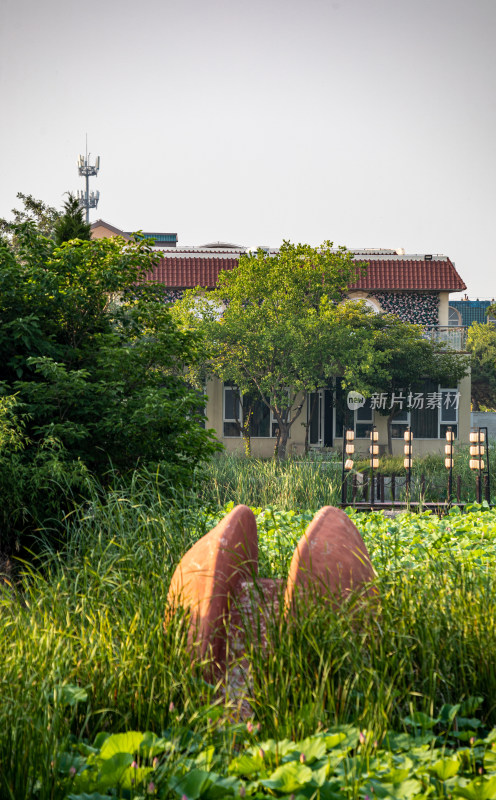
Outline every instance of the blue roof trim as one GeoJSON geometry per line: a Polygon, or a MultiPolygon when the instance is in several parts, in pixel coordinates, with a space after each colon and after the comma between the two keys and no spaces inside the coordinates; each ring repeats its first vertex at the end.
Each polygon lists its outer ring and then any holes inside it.
{"type": "Polygon", "coordinates": [[[177,233],[149,233],[145,232],[143,235],[145,239],[153,239],[157,241],[177,242],[177,233]]]}

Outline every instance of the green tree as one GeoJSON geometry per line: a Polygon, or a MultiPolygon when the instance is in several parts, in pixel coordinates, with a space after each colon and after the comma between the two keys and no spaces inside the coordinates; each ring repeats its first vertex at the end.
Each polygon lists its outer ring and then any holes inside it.
{"type": "Polygon", "coordinates": [[[338,305],[348,286],[364,269],[344,247],[335,252],[330,242],[326,242],[319,248],[284,242],[276,256],[260,251],[242,256],[236,269],[221,272],[218,288],[207,295],[200,289],[189,292],[175,310],[179,315],[188,313],[189,324],[202,331],[205,341],[210,345],[209,371],[223,380],[233,382],[243,395],[256,392],[273,414],[278,426],[276,450],[278,457],[285,458],[290,429],[300,416],[307,392],[315,390],[331,375],[342,374],[358,359],[363,342],[359,327],[353,330],[341,322],[359,312],[338,305]]]}
{"type": "Polygon", "coordinates": [[[16,242],[15,231],[16,227],[26,221],[30,221],[34,222],[39,233],[46,237],[53,238],[55,224],[59,216],[59,212],[54,208],[35,198],[31,195],[26,195],[20,192],[16,196],[22,202],[23,208],[19,209],[12,209],[13,219],[10,221],[0,217],[0,237],[5,237],[15,248],[16,242]]]}
{"type": "Polygon", "coordinates": [[[59,245],[66,241],[69,241],[73,239],[90,240],[91,236],[91,225],[85,221],[83,209],[78,200],[73,194],[69,192],[68,198],[64,204],[63,212],[54,223],[54,236],[55,242],[59,245]]]}
{"type": "Polygon", "coordinates": [[[474,322],[470,327],[467,334],[467,348],[471,356],[472,378],[472,407],[474,411],[487,410],[496,410],[496,326],[492,324],[482,324],[474,322]]]}
{"type": "MultiPolygon", "coordinates": [[[[386,393],[391,397],[393,393],[397,396],[402,392],[419,392],[423,390],[426,380],[444,387],[456,388],[458,381],[469,372],[469,359],[438,341],[427,339],[422,326],[406,323],[391,314],[377,314],[363,307],[364,316],[361,323],[368,331],[373,348],[373,367],[366,361],[356,366],[353,386],[369,397],[374,393],[386,393]]],[[[399,403],[391,408],[379,409],[380,413],[388,417],[388,450],[392,454],[392,424],[400,409],[399,403]]]]}
{"type": "Polygon", "coordinates": [[[392,315],[376,315],[362,303],[344,302],[347,288],[364,269],[344,247],[335,252],[330,241],[317,248],[284,242],[277,255],[269,255],[261,251],[241,257],[238,267],[221,273],[217,289],[207,294],[201,289],[192,290],[177,306],[175,313],[188,316],[188,324],[201,330],[210,347],[208,370],[222,380],[232,382],[243,396],[255,392],[272,412],[278,424],[277,455],[284,459],[291,426],[299,419],[307,393],[326,385],[331,378],[339,376],[346,387],[361,391],[368,396],[374,391],[387,391],[394,386],[405,388],[421,383],[426,377],[449,376],[451,382],[466,371],[459,357],[424,338],[421,328],[404,323],[392,315]]]}
{"type": "MultiPolygon", "coordinates": [[[[16,251],[5,242],[0,243],[0,396],[11,401],[5,406],[11,418],[15,410],[15,422],[11,426],[11,439],[16,442],[15,457],[21,466],[36,466],[41,454],[54,453],[69,471],[82,466],[102,478],[111,465],[123,473],[141,463],[159,463],[179,486],[189,483],[194,468],[219,447],[212,434],[201,426],[197,394],[184,380],[185,369],[203,356],[196,332],[180,330],[164,304],[148,298],[146,288],[136,297],[135,286],[151,268],[156,256],[141,237],[128,242],[116,238],[90,241],[71,241],[58,247],[53,240],[41,235],[34,224],[28,221],[14,227],[16,251]],[[22,448],[17,434],[23,430],[22,448]]],[[[13,444],[8,451],[14,457],[13,444]]]]}

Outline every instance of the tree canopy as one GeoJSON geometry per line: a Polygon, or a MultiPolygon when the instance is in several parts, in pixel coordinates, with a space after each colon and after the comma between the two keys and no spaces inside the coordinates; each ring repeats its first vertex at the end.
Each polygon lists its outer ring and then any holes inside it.
{"type": "Polygon", "coordinates": [[[343,298],[346,288],[360,273],[363,268],[344,247],[334,251],[331,242],[326,242],[319,248],[284,242],[277,254],[269,255],[261,250],[241,256],[239,263],[233,270],[220,272],[218,288],[207,295],[200,289],[187,294],[179,308],[180,313],[188,310],[190,324],[202,331],[205,341],[211,346],[207,369],[225,381],[232,381],[242,393],[256,390],[264,403],[271,409],[278,426],[277,452],[280,457],[285,457],[290,428],[300,416],[306,393],[320,386],[323,380],[343,367],[342,356],[346,344],[354,354],[359,345],[358,337],[344,343],[348,331],[334,324],[335,317],[342,313],[335,304],[343,298]]]}
{"type": "Polygon", "coordinates": [[[323,387],[331,377],[339,376],[344,385],[367,394],[401,384],[404,389],[430,375],[449,375],[452,381],[465,372],[458,357],[424,338],[421,327],[404,323],[392,315],[377,315],[362,303],[344,302],[347,290],[365,268],[344,248],[334,249],[330,241],[318,248],[284,242],[278,253],[269,255],[261,250],[242,256],[236,268],[221,273],[217,289],[207,293],[199,288],[187,294],[176,310],[179,315],[188,314],[189,324],[202,332],[210,351],[207,368],[214,375],[237,386],[241,394],[256,391],[277,421],[279,432],[277,450],[279,457],[285,457],[290,428],[300,416],[307,393],[323,387]]]}
{"type": "Polygon", "coordinates": [[[0,237],[6,238],[15,249],[16,243],[15,231],[17,227],[24,222],[29,221],[33,222],[41,235],[51,238],[54,238],[54,230],[55,224],[60,215],[56,209],[30,195],[18,192],[16,196],[22,203],[22,209],[12,209],[13,220],[0,218],[0,237]]]}
{"type": "Polygon", "coordinates": [[[472,376],[472,406],[474,411],[496,410],[496,326],[492,324],[482,324],[474,322],[470,327],[467,334],[467,348],[471,356],[472,376]]]}
{"type": "MultiPolygon", "coordinates": [[[[53,240],[42,235],[31,220],[12,227],[17,241],[15,251],[6,241],[0,242],[0,401],[0,432],[10,445],[3,451],[0,467],[0,489],[12,473],[11,455],[22,453],[22,468],[53,456],[69,470],[88,470],[101,477],[111,466],[123,473],[141,463],[161,463],[162,467],[180,486],[188,482],[196,465],[218,448],[212,434],[202,427],[202,402],[183,377],[187,368],[202,356],[199,338],[194,331],[180,331],[163,302],[157,302],[153,288],[148,295],[145,285],[138,296],[134,290],[157,256],[140,237],[128,242],[117,238],[63,243],[59,248],[53,240]]],[[[21,501],[29,505],[29,497],[21,501]]]]}
{"type": "Polygon", "coordinates": [[[55,242],[59,245],[66,241],[69,241],[73,239],[90,240],[91,236],[91,225],[85,221],[83,209],[78,200],[73,194],[69,192],[68,198],[64,204],[64,208],[63,212],[57,219],[54,224],[54,236],[55,242]]]}
{"type": "MultiPolygon", "coordinates": [[[[376,314],[364,308],[365,315],[360,322],[368,331],[373,354],[373,365],[366,363],[356,365],[354,388],[357,388],[368,397],[375,393],[386,393],[391,396],[403,392],[421,392],[427,379],[434,384],[448,388],[456,388],[458,381],[469,372],[469,361],[467,357],[446,346],[445,343],[427,338],[421,326],[403,322],[392,314],[376,314]]],[[[392,454],[392,436],[391,427],[400,405],[390,408],[378,409],[380,413],[388,417],[388,449],[392,454]]]]}

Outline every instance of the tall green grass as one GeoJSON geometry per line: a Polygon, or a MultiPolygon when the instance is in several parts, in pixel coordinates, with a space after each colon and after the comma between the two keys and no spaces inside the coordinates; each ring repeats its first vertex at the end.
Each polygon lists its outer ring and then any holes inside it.
{"type": "MultiPolygon", "coordinates": [[[[64,798],[66,786],[57,775],[55,754],[73,738],[92,741],[97,731],[152,730],[196,730],[207,740],[212,703],[225,721],[235,718],[238,698],[227,698],[208,682],[202,664],[192,663],[186,644],[186,621],[178,614],[165,631],[163,624],[169,580],[182,554],[208,529],[212,519],[195,496],[179,496],[165,504],[159,478],[137,476],[130,487],[104,493],[96,489],[93,498],[66,520],[65,546],[51,547],[48,533],[43,541],[45,549],[35,562],[21,564],[18,573],[0,584],[0,798],[64,798]]],[[[472,695],[483,697],[484,723],[495,724],[496,670],[496,594],[492,563],[478,554],[493,537],[494,514],[474,532],[465,532],[471,558],[440,548],[435,521],[431,545],[409,558],[408,542],[401,537],[402,528],[412,527],[412,543],[421,535],[412,516],[380,526],[380,517],[354,517],[370,547],[377,570],[378,607],[372,612],[336,613],[313,597],[296,611],[294,625],[280,612],[269,625],[267,650],[261,650],[258,638],[247,632],[248,674],[247,699],[266,736],[297,738],[334,723],[354,722],[380,736],[389,728],[401,728],[401,718],[413,708],[429,712],[472,695]]],[[[308,485],[306,492],[320,506],[324,482],[319,491],[308,485]]],[[[265,515],[290,531],[290,520],[270,514],[265,515]]],[[[260,531],[272,548],[271,526],[260,531]]],[[[288,487],[287,494],[271,495],[271,500],[297,496],[288,487]]],[[[262,563],[270,576],[272,560],[264,556],[262,563]]],[[[252,494],[228,499],[252,501],[252,494]]]]}
{"type": "MultiPolygon", "coordinates": [[[[286,510],[309,508],[317,509],[325,505],[338,505],[341,500],[342,467],[340,453],[322,455],[312,454],[305,458],[289,458],[283,462],[273,459],[246,458],[238,455],[223,454],[212,460],[206,469],[204,483],[200,483],[197,488],[202,500],[211,506],[221,507],[230,502],[262,507],[273,506],[286,510]]],[[[420,458],[413,458],[410,499],[431,502],[443,502],[447,499],[448,473],[444,465],[444,455],[431,454],[420,458]]],[[[461,478],[461,500],[466,502],[476,500],[475,474],[469,468],[469,451],[467,446],[456,444],[454,454],[452,501],[456,499],[457,477],[461,478]]],[[[397,499],[404,499],[405,491],[401,481],[406,474],[403,465],[403,457],[382,456],[376,475],[400,476],[397,486],[397,499]]],[[[348,479],[348,499],[350,503],[352,498],[351,485],[353,473],[369,473],[369,459],[355,456],[355,466],[348,479]]],[[[492,480],[491,495],[496,498],[496,446],[490,445],[490,461],[492,480]]],[[[364,499],[359,487],[356,500],[364,499]]]]}
{"type": "Polygon", "coordinates": [[[205,473],[205,481],[200,490],[202,499],[207,503],[221,507],[230,501],[259,507],[276,506],[283,509],[319,508],[325,505],[334,505],[339,502],[341,487],[341,463],[339,458],[289,458],[285,461],[270,459],[245,458],[241,456],[223,454],[210,462],[205,473]]]}

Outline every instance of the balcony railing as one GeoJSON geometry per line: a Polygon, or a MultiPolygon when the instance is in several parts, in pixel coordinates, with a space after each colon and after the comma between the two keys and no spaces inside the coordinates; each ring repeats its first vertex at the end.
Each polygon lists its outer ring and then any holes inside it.
{"type": "Polygon", "coordinates": [[[430,327],[425,327],[425,337],[433,341],[446,343],[448,347],[461,352],[466,351],[467,333],[468,328],[461,326],[432,326],[430,327]]]}

